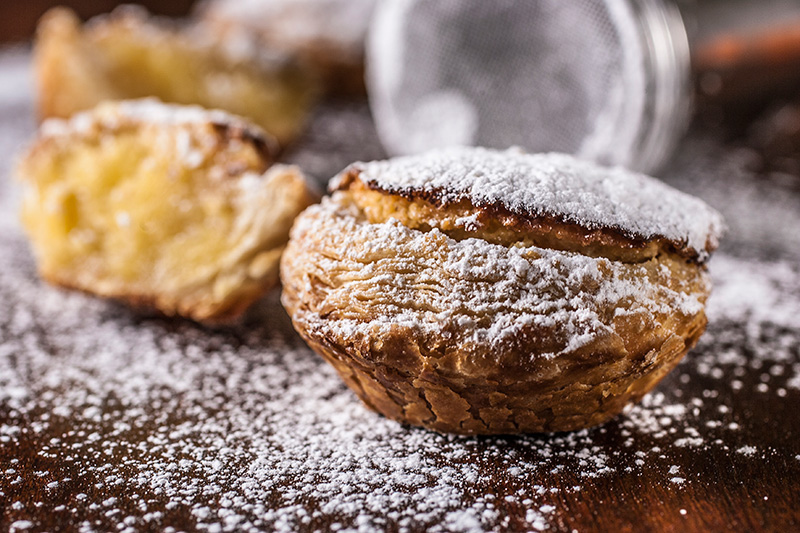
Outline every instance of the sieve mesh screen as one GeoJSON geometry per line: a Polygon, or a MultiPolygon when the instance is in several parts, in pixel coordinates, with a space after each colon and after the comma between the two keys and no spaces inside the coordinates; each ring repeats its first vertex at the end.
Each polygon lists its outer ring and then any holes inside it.
{"type": "Polygon", "coordinates": [[[600,0],[583,2],[492,0],[389,0],[380,5],[368,44],[368,77],[372,105],[379,133],[389,153],[404,154],[455,144],[468,144],[502,148],[517,144],[533,151],[565,151],[607,163],[628,164],[643,122],[647,84],[641,28],[627,0],[600,0]]]}

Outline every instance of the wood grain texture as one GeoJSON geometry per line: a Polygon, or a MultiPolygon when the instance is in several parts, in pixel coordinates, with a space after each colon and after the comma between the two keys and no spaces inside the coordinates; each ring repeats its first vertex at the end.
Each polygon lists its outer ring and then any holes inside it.
{"type": "MultiPolygon", "coordinates": [[[[485,455],[488,448],[498,448],[519,463],[539,461],[530,441],[513,438],[480,438],[465,440],[466,462],[477,462],[489,480],[469,485],[468,498],[494,494],[496,510],[507,519],[506,530],[525,531],[532,527],[525,517],[530,507],[520,502],[507,503],[503,498],[531,486],[547,487],[555,510],[548,518],[548,529],[559,531],[790,531],[800,528],[800,467],[799,420],[795,407],[800,400],[800,391],[793,390],[779,401],[756,391],[766,366],[737,377],[732,373],[715,380],[699,374],[691,357],[699,358],[706,352],[727,348],[716,343],[701,347],[658,387],[669,399],[702,397],[712,390],[720,394],[682,422],[700,428],[706,422],[719,419],[716,406],[725,405],[731,409],[724,423],[735,422],[742,429],[724,434],[724,445],[711,445],[720,432],[708,428],[701,436],[708,445],[685,447],[664,445],[664,438],[637,438],[631,446],[624,421],[616,420],[590,432],[593,445],[608,454],[611,473],[590,480],[582,476],[579,461],[564,469],[565,457],[574,457],[576,450],[553,437],[542,437],[554,450],[553,459],[536,470],[537,476],[509,477],[507,459],[485,455]],[[669,467],[677,465],[682,473],[690,473],[681,486],[669,481],[669,467]],[[648,464],[629,472],[639,452],[648,453],[648,464]],[[735,450],[756,444],[758,456],[752,458],[735,450]],[[738,393],[723,383],[739,379],[744,384],[738,393]],[[656,457],[650,452],[655,445],[663,448],[656,457]]],[[[147,408],[146,424],[120,433],[114,429],[126,408],[109,396],[102,407],[102,423],[93,423],[31,411],[22,418],[11,409],[0,407],[0,423],[22,428],[12,443],[0,447],[2,510],[0,525],[4,530],[17,520],[32,520],[37,531],[66,530],[86,521],[97,531],[115,530],[127,516],[135,528],[155,530],[171,527],[185,531],[196,530],[198,522],[188,505],[170,506],[170,499],[152,489],[132,491],[126,479],[108,481],[103,464],[147,461],[146,452],[127,446],[124,453],[114,452],[113,443],[117,440],[151,447],[148,438],[155,426],[166,423],[176,426],[187,421],[155,407],[147,408]],[[82,460],[80,449],[94,433],[92,447],[108,446],[110,451],[100,462],[82,460]],[[157,519],[145,519],[152,512],[161,513],[157,519]],[[81,429],[75,435],[64,437],[77,427],[81,429]],[[23,508],[15,509],[13,503],[21,502],[23,508]]],[[[289,330],[288,317],[280,316],[273,328],[258,332],[265,347],[279,338],[302,344],[289,330]]],[[[328,530],[334,523],[355,526],[349,514],[326,511],[306,525],[308,530],[328,530]]],[[[139,320],[136,327],[168,331],[174,327],[170,322],[139,320]]],[[[715,336],[735,335],[741,324],[712,324],[715,336]]],[[[277,487],[272,500],[263,502],[267,507],[281,505],[281,492],[294,488],[288,483],[277,487]]],[[[283,313],[274,298],[258,312],[274,316],[283,313]]],[[[241,345],[243,332],[230,332],[221,336],[222,342],[241,345]]],[[[131,320],[124,309],[115,309],[122,324],[131,320]]],[[[309,511],[320,510],[316,502],[307,502],[309,511]]],[[[135,478],[137,470],[120,469],[135,478]]],[[[231,446],[247,446],[244,442],[232,441],[231,446]]],[[[389,520],[387,530],[396,529],[389,520]]]]}

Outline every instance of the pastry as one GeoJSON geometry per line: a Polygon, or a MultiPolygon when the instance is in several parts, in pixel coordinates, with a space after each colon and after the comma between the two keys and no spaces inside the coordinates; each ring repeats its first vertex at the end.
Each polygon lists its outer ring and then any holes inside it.
{"type": "Polygon", "coordinates": [[[281,55],[266,51],[252,35],[242,33],[236,43],[219,40],[198,28],[180,27],[165,19],[150,18],[144,10],[124,5],[110,14],[97,17],[82,25],[74,13],[65,8],[54,8],[45,14],[39,25],[34,51],[34,61],[38,87],[39,118],[68,117],[77,111],[90,109],[103,100],[119,100],[153,96],[167,102],[222,109],[249,118],[277,139],[283,147],[299,135],[315,100],[316,85],[305,69],[281,55]]]}
{"type": "Polygon", "coordinates": [[[281,263],[282,300],[296,328],[312,348],[336,368],[343,379],[368,406],[392,419],[444,432],[482,434],[565,431],[602,424],[652,389],[697,341],[706,326],[704,304],[711,288],[705,265],[718,240],[723,223],[719,214],[702,202],[643,175],[598,166],[561,154],[530,154],[476,148],[454,148],[384,161],[353,164],[330,183],[332,195],[298,216],[281,263]]]}
{"type": "Polygon", "coordinates": [[[203,22],[216,31],[226,35],[236,34],[244,29],[255,31],[270,47],[284,52],[299,59],[319,75],[328,93],[338,96],[356,96],[365,94],[364,75],[364,50],[367,31],[376,0],[209,0],[200,4],[198,15],[203,22]]]}
{"type": "Polygon", "coordinates": [[[156,309],[163,313],[211,323],[234,319],[277,282],[279,261],[293,218],[314,200],[298,168],[272,164],[276,145],[263,131],[238,117],[193,106],[166,105],[153,99],[104,103],[90,111],[76,114],[69,120],[51,119],[43,123],[37,139],[21,160],[17,174],[25,186],[22,215],[42,277],[55,284],[156,309]]]}

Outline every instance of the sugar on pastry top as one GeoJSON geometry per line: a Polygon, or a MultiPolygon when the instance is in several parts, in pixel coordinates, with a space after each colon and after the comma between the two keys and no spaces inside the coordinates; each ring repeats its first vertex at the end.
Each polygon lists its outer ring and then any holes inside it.
{"type": "Polygon", "coordinates": [[[555,228],[578,237],[582,245],[621,246],[641,253],[639,258],[650,257],[664,249],[703,264],[716,247],[724,225],[721,215],[699,199],[676,190],[653,178],[618,168],[606,168],[562,153],[527,154],[517,149],[500,151],[482,148],[454,147],[424,154],[371,162],[354,164],[331,182],[331,189],[347,189],[359,182],[368,189],[413,200],[418,199],[441,207],[467,204],[471,211],[478,210],[478,216],[466,216],[450,222],[467,230],[476,229],[484,222],[500,219],[505,228],[523,229],[532,235],[545,236],[555,228]]]}
{"type": "Polygon", "coordinates": [[[105,131],[113,131],[127,124],[157,126],[186,126],[209,125],[220,131],[228,132],[254,142],[269,159],[274,159],[278,150],[278,146],[273,138],[259,127],[240,117],[219,109],[209,109],[196,105],[178,105],[166,104],[155,98],[143,98],[102,104],[93,109],[79,112],[67,119],[51,118],[44,121],[39,130],[39,139],[62,136],[99,134],[105,131]]]}

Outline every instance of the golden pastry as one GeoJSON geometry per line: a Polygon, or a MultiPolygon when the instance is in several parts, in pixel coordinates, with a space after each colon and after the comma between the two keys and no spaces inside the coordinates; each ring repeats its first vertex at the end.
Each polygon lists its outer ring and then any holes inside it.
{"type": "Polygon", "coordinates": [[[442,431],[467,434],[566,431],[601,424],[647,393],[695,344],[707,324],[703,306],[711,288],[704,264],[717,243],[722,224],[721,215],[700,201],[650,178],[618,169],[607,169],[560,154],[533,155],[476,148],[454,148],[386,161],[354,164],[331,182],[332,195],[297,217],[282,263],[283,301],[297,330],[315,351],[324,357],[368,406],[394,420],[442,431]]]}
{"type": "Polygon", "coordinates": [[[276,138],[283,147],[299,135],[315,100],[316,84],[300,66],[265,50],[251,35],[241,33],[236,43],[218,40],[197,28],[182,28],[163,19],[149,18],[145,10],[124,6],[107,15],[98,17],[82,26],[75,14],[66,8],[54,8],[45,14],[39,25],[34,51],[34,62],[38,85],[39,118],[68,117],[77,111],[90,109],[103,100],[118,100],[153,96],[167,102],[222,109],[249,118],[276,138]]]}
{"type": "Polygon", "coordinates": [[[242,31],[254,31],[271,47],[297,58],[318,74],[328,92],[340,96],[364,95],[366,90],[364,84],[364,50],[367,31],[376,0],[208,0],[200,4],[199,17],[205,24],[224,35],[234,35],[242,31]]]}
{"type": "Polygon", "coordinates": [[[25,187],[22,215],[42,277],[54,284],[157,309],[168,315],[180,315],[206,323],[232,320],[277,282],[279,261],[294,217],[314,200],[298,168],[272,164],[276,145],[258,127],[221,111],[209,111],[193,106],[166,105],[153,99],[103,103],[92,111],[79,113],[68,120],[51,119],[42,124],[38,138],[19,163],[18,174],[25,187]]]}

